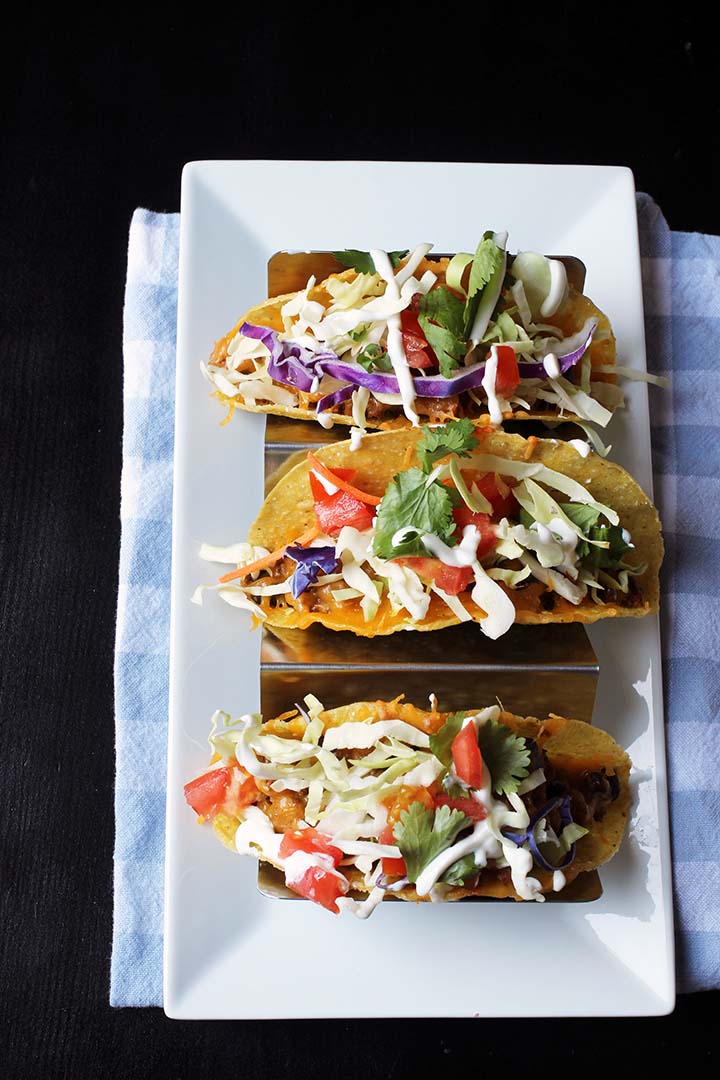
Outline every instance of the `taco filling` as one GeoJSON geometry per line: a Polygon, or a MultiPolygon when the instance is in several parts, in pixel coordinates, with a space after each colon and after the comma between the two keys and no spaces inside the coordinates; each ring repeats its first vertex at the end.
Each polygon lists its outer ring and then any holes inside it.
{"type": "Polygon", "coordinates": [[[435,422],[487,415],[496,427],[506,419],[567,416],[605,426],[624,398],[616,383],[614,334],[605,315],[568,283],[564,262],[531,252],[508,255],[506,233],[485,233],[475,252],[429,260],[430,244],[419,244],[412,252],[334,252],[337,262],[350,268],[317,284],[312,277],[303,291],[271,299],[248,312],[232,331],[217,343],[208,364],[200,365],[221,400],[230,406],[316,419],[328,428],[335,420],[361,430],[420,424],[420,416],[435,422]]]}
{"type": "Polygon", "coordinates": [[[233,719],[226,713],[216,712],[209,740],[215,756],[211,770],[185,785],[185,800],[231,850],[257,857],[283,870],[288,888],[337,914],[344,910],[365,918],[390,892],[406,900],[454,900],[473,895],[543,901],[544,893],[561,890],[582,871],[596,868],[613,855],[622,838],[629,806],[627,755],[607,734],[579,721],[550,716],[546,721],[517,717],[494,706],[472,713],[424,712],[403,702],[364,702],[328,711],[311,694],[293,711],[265,724],[259,714],[233,719]],[[346,895],[352,890],[368,897],[361,902],[346,895]]]}
{"type": "MultiPolygon", "coordinates": [[[[405,629],[426,629],[475,620],[487,636],[498,639],[516,622],[587,621],[620,614],[643,615],[656,606],[657,570],[662,549],[655,510],[638,489],[640,503],[632,508],[643,540],[638,550],[625,516],[601,500],[595,483],[584,484],[551,465],[578,455],[550,442],[486,433],[466,419],[435,428],[426,427],[402,452],[401,433],[376,434],[367,452],[376,492],[381,476],[389,475],[381,492],[373,493],[355,470],[327,463],[328,452],[312,454],[278,483],[251,532],[251,540],[270,540],[272,547],[255,543],[221,549],[202,546],[201,557],[237,564],[215,587],[225,601],[246,608],[270,625],[305,627],[315,622],[369,636],[405,629]],[[383,441],[392,441],[390,462],[404,456],[405,468],[391,470],[383,441]],[[290,542],[276,547],[275,540],[291,531],[293,514],[298,524],[290,542]]],[[[584,473],[618,475],[618,495],[624,481],[637,488],[624,471],[599,459],[583,464],[584,473]]],[[[202,586],[193,599],[201,603],[202,586]]]]}

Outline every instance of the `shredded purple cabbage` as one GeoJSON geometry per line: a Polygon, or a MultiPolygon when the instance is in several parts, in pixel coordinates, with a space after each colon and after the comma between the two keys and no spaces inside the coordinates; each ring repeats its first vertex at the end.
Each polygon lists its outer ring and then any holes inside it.
{"type": "Polygon", "coordinates": [[[374,881],[374,886],[390,892],[398,891],[410,884],[409,879],[406,877],[390,882],[388,875],[381,873],[374,881]]]}
{"type": "MultiPolygon", "coordinates": [[[[349,398],[355,387],[362,386],[373,392],[391,394],[400,393],[399,383],[394,374],[368,371],[358,364],[340,359],[334,352],[327,350],[316,353],[290,341],[280,340],[277,332],[267,328],[244,323],[240,330],[243,335],[261,340],[268,348],[271,354],[267,372],[275,381],[308,393],[316,381],[327,375],[348,384],[317,401],[316,412],[322,412],[349,398]]],[[[420,397],[446,398],[480,386],[485,372],[485,363],[481,362],[461,369],[451,377],[418,375],[413,378],[415,392],[420,397]]],[[[589,319],[581,332],[559,343],[558,349],[566,348],[565,352],[555,353],[562,375],[576,365],[588,348],[598,324],[597,319],[589,319]]],[[[520,378],[547,378],[547,373],[542,362],[517,361],[520,378]]]]}
{"type": "Polygon", "coordinates": [[[576,844],[573,843],[564,858],[558,863],[552,864],[545,858],[539,848],[535,835],[535,828],[540,821],[556,809],[560,810],[562,826],[560,837],[566,826],[573,824],[570,806],[570,796],[553,798],[532,816],[526,830],[519,832],[507,829],[502,830],[504,836],[520,847],[527,843],[535,861],[539,866],[548,871],[552,871],[564,869],[574,861],[576,844]]]}
{"type": "Polygon", "coordinates": [[[316,412],[322,412],[350,398],[355,391],[355,387],[350,384],[322,398],[317,403],[316,412]]]}
{"type": "Polygon", "coordinates": [[[331,573],[336,569],[338,562],[334,547],[329,546],[304,548],[299,546],[292,546],[287,548],[285,554],[297,562],[297,568],[289,580],[292,598],[298,598],[310,585],[315,583],[320,573],[331,573]]]}

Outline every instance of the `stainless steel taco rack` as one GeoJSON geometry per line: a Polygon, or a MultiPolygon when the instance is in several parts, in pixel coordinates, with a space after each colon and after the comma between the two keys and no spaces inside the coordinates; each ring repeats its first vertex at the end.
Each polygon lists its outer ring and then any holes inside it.
{"type": "MultiPolygon", "coordinates": [[[[599,673],[598,661],[584,627],[580,623],[532,627],[516,626],[498,642],[485,638],[475,624],[465,624],[430,633],[406,632],[371,639],[314,626],[305,631],[263,627],[261,651],[261,709],[265,716],[276,716],[292,708],[308,693],[313,693],[329,708],[357,700],[390,700],[400,695],[420,707],[429,707],[430,694],[436,695],[440,710],[470,709],[499,700],[504,707],[519,714],[542,717],[551,711],[591,722],[599,673]]],[[[265,437],[265,492],[281,477],[291,459],[315,448],[349,437],[345,425],[326,430],[316,423],[268,416],[265,437]]],[[[277,296],[304,288],[311,274],[319,280],[343,268],[329,252],[279,252],[268,263],[268,296],[277,296]]],[[[559,894],[547,895],[548,902],[589,902],[603,894],[598,872],[583,874],[559,894]]],[[[258,889],[269,898],[301,899],[285,887],[282,873],[264,864],[259,864],[258,889]]],[[[586,269],[579,259],[562,257],[572,284],[582,290],[586,269]]],[[[508,902],[487,898],[469,898],[466,902],[508,902]]]]}

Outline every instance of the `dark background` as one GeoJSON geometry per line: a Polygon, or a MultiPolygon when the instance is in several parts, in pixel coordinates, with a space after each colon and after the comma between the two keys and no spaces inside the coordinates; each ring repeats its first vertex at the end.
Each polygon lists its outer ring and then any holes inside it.
{"type": "MultiPolygon", "coordinates": [[[[196,11],[191,22],[153,20],[107,9],[100,24],[49,23],[32,7],[4,38],[0,193],[0,517],[0,642],[0,833],[1,839],[0,1072],[9,1077],[268,1077],[342,1070],[347,1079],[412,1076],[426,1068],[439,1075],[543,1063],[546,1068],[613,1071],[626,1062],[648,1066],[679,1050],[685,1067],[710,1061],[720,993],[681,997],[673,1016],[654,1020],[493,1022],[489,1021],[190,1023],[168,1021],[159,1009],[111,1010],[107,1004],[112,913],[113,777],[113,649],[117,580],[122,419],[122,310],[128,223],[134,206],[177,211],[181,168],[187,160],[206,158],[373,158],[626,164],[634,169],[637,187],[654,195],[674,229],[718,232],[718,46],[699,16],[662,15],[653,6],[635,20],[630,6],[557,4],[545,10],[514,5],[479,15],[466,6],[447,4],[424,11],[406,7],[396,16],[358,4],[356,21],[340,6],[298,6],[292,22],[266,4],[230,20],[217,8],[196,11]]],[[[442,957],[430,957],[426,994],[439,1000],[453,969],[442,957]]],[[[403,993],[402,968],[378,973],[403,993]]],[[[543,1006],[543,971],[517,973],[534,980],[543,1006]]]]}

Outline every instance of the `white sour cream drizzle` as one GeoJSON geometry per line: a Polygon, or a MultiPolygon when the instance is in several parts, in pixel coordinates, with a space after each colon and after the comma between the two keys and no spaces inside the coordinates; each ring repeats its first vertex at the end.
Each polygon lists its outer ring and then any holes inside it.
{"type": "Polygon", "coordinates": [[[454,547],[450,547],[434,534],[427,533],[422,535],[422,542],[426,549],[435,557],[439,559],[446,565],[456,568],[472,566],[475,561],[480,537],[478,529],[472,524],[464,527],[462,541],[454,547]]]}
{"type": "Polygon", "coordinates": [[[578,439],[568,440],[568,445],[573,447],[580,456],[584,458],[588,457],[591,451],[591,447],[586,441],[578,439]]]}
{"type": "Polygon", "coordinates": [[[503,414],[499,399],[496,392],[496,382],[498,362],[497,347],[493,345],[487,358],[484,375],[481,384],[487,396],[488,404],[488,410],[492,424],[497,426],[502,424],[503,414]]]}
{"type": "Polygon", "coordinates": [[[550,351],[543,359],[543,366],[549,378],[554,379],[558,379],[561,374],[560,364],[555,354],[550,351]]]}
{"type": "MultiPolygon", "coordinates": [[[[468,854],[474,854],[476,865],[480,868],[487,866],[488,860],[504,858],[510,868],[513,886],[520,897],[526,900],[543,901],[540,883],[537,879],[528,876],[533,865],[533,858],[531,852],[503,836],[501,831],[505,826],[519,831],[528,827],[529,816],[519,795],[511,795],[510,800],[513,808],[509,809],[503,802],[494,799],[492,793],[492,779],[486,765],[483,770],[483,780],[481,788],[472,792],[472,798],[479,802],[487,812],[487,817],[476,823],[469,835],[439,854],[421,871],[416,883],[416,889],[419,896],[428,896],[446,871],[458,860],[468,854]]],[[[484,723],[488,718],[499,719],[500,711],[496,705],[471,718],[467,718],[465,722],[484,723]]]]}
{"type": "MultiPolygon", "coordinates": [[[[343,868],[353,865],[364,874],[367,887],[374,886],[363,902],[339,896],[338,907],[364,919],[369,916],[387,891],[376,886],[381,858],[401,858],[401,847],[377,840],[387,823],[387,808],[382,800],[390,784],[428,787],[445,772],[445,767],[429,750],[429,735],[400,719],[349,722],[324,730],[320,745],[295,737],[286,739],[260,734],[261,717],[241,717],[256,733],[256,750],[268,759],[263,764],[253,752],[242,754],[240,742],[236,746],[237,757],[251,774],[261,778],[283,761],[300,763],[300,772],[307,771],[301,762],[312,756],[318,759],[317,769],[326,776],[319,780],[316,827],[344,854],[339,868],[330,854],[316,851],[296,850],[284,858],[279,855],[283,837],[260,808],[251,804],[243,810],[234,841],[238,853],[262,858],[284,871],[287,886],[298,886],[313,868],[335,877],[342,894],[350,890],[343,868]],[[376,775],[398,754],[421,760],[408,771],[392,766],[384,781],[376,775]],[[333,750],[370,749],[372,755],[352,764],[352,773],[348,775],[348,759],[337,759],[333,750]],[[325,798],[329,798],[324,810],[320,809],[325,798]]],[[[491,773],[485,764],[481,788],[467,793],[485,809],[486,818],[473,824],[470,833],[437,855],[419,874],[415,885],[418,896],[441,901],[450,887],[439,879],[456,861],[471,854],[479,871],[491,864],[509,867],[514,889],[523,900],[543,901],[540,882],[530,875],[534,862],[528,846],[519,847],[503,835],[502,829],[526,830],[530,819],[520,795],[545,781],[542,768],[535,771],[506,802],[493,797],[491,773]]],[[[463,727],[472,725],[475,732],[490,720],[499,721],[502,710],[496,705],[464,718],[463,727]]],[[[552,889],[557,892],[565,885],[565,876],[557,870],[552,877],[552,889]]],[[[460,782],[451,765],[447,776],[452,783],[460,782]]],[[[296,789],[307,787],[305,780],[300,785],[281,785],[296,789]]],[[[407,885],[407,878],[390,888],[407,885]]]]}
{"type": "Polygon", "coordinates": [[[359,428],[353,426],[350,430],[350,451],[356,451],[362,448],[363,437],[365,432],[359,428]]]}
{"type": "MultiPolygon", "coordinates": [[[[419,418],[413,406],[416,395],[414,381],[407,360],[402,340],[400,313],[393,313],[387,317],[387,351],[398,382],[404,413],[414,426],[419,426],[419,418]]],[[[433,245],[419,245],[412,254],[406,265],[396,278],[386,252],[374,248],[370,253],[378,273],[386,282],[386,296],[393,299],[400,298],[400,285],[411,276],[413,271],[433,245]]]]}

